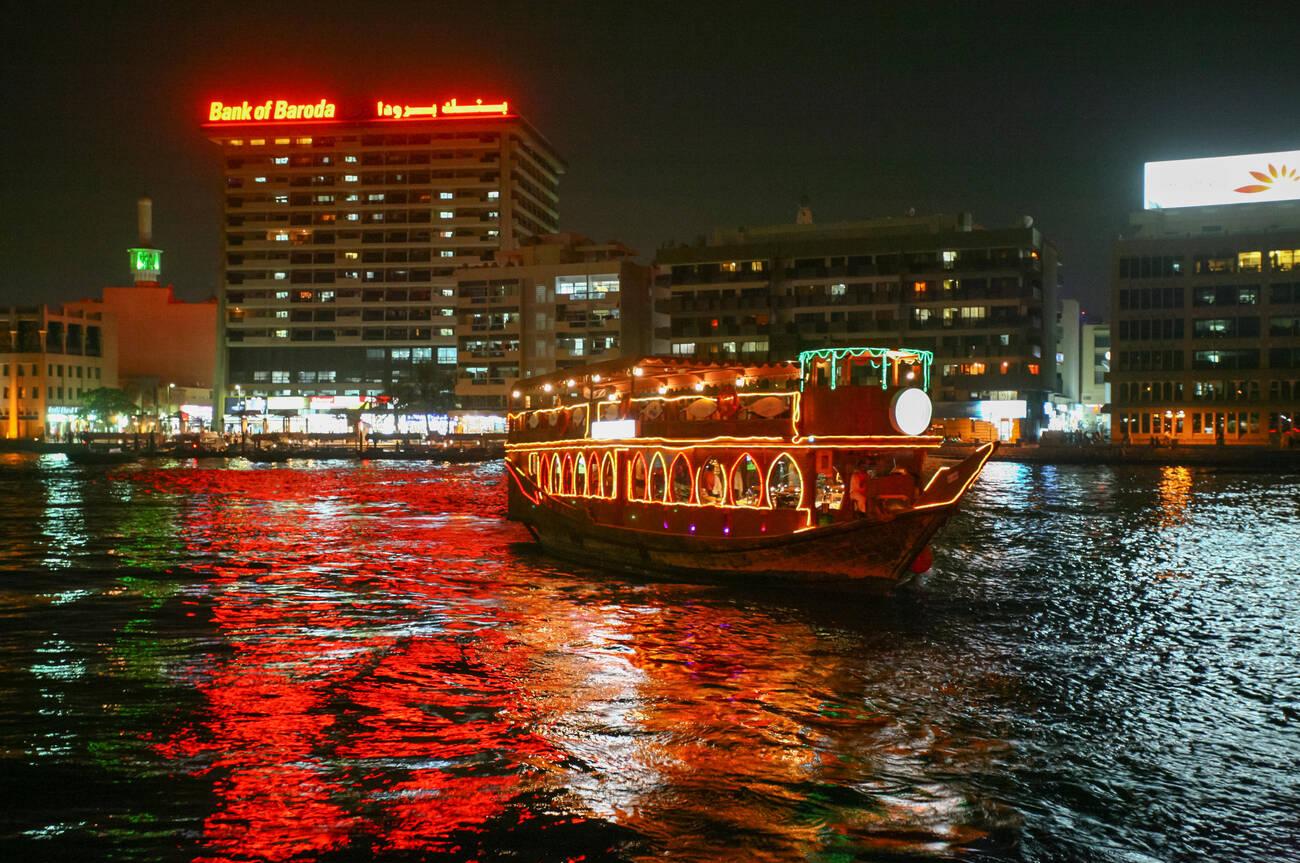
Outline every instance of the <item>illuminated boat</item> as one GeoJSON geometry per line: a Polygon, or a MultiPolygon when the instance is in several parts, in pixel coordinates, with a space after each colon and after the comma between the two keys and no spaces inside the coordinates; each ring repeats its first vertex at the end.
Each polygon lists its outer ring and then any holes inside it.
{"type": "Polygon", "coordinates": [[[547,552],[573,561],[638,573],[722,580],[788,580],[846,582],[887,589],[929,566],[929,543],[979,475],[995,446],[987,443],[959,463],[941,464],[931,457],[943,438],[929,434],[931,403],[927,392],[933,354],[918,349],[837,348],[803,352],[796,361],[761,364],[707,362],[656,356],[611,361],[520,381],[513,394],[506,449],[509,517],[524,524],[547,552]]]}

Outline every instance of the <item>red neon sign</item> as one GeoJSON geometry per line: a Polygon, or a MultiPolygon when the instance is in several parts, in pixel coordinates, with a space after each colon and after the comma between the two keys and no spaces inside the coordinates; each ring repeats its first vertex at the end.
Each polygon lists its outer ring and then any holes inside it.
{"type": "Polygon", "coordinates": [[[416,105],[389,103],[381,100],[376,102],[376,117],[395,119],[448,117],[474,115],[495,115],[506,116],[509,112],[509,103],[505,100],[495,103],[484,103],[483,99],[478,99],[472,104],[460,105],[456,99],[451,99],[439,105],[435,104],[421,106],[416,105]]]}
{"type": "Polygon", "coordinates": [[[299,103],[286,100],[267,100],[261,103],[252,103],[245,101],[239,104],[230,104],[214,100],[209,103],[208,123],[223,123],[293,121],[335,119],[337,111],[336,104],[323,98],[314,103],[299,103]]]}
{"type": "MultiPolygon", "coordinates": [[[[208,124],[227,124],[323,121],[341,119],[336,102],[322,98],[314,103],[270,99],[260,102],[245,102],[229,103],[215,100],[209,101],[207,119],[208,124]]],[[[375,117],[400,120],[486,116],[509,116],[509,102],[505,100],[487,103],[481,98],[463,106],[454,98],[440,104],[417,105],[393,103],[380,100],[375,102],[375,117]]]]}

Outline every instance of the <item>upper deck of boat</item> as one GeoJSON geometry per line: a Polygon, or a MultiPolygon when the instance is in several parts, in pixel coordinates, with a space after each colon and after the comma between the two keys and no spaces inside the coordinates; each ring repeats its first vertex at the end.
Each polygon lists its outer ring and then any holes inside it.
{"type": "Polygon", "coordinates": [[[582,440],[652,440],[677,443],[768,440],[785,441],[822,437],[859,439],[921,446],[938,445],[927,437],[902,435],[890,422],[890,399],[898,390],[927,387],[932,356],[927,351],[875,348],[840,348],[804,352],[797,361],[765,362],[709,362],[691,358],[651,356],[618,359],[520,380],[513,392],[508,439],[511,445],[553,445],[582,440]]]}

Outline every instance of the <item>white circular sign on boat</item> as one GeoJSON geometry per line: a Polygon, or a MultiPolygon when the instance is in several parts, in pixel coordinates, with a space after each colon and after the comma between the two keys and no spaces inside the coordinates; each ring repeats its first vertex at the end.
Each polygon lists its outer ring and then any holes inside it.
{"type": "Polygon", "coordinates": [[[900,390],[892,397],[890,408],[890,421],[895,430],[906,435],[920,435],[929,428],[933,414],[931,398],[921,389],[913,387],[900,390]]]}

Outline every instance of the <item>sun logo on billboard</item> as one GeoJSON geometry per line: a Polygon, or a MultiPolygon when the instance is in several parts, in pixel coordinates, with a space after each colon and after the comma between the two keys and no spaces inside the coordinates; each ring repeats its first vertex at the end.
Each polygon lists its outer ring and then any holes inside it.
{"type": "Polygon", "coordinates": [[[1279,169],[1272,164],[1268,164],[1268,173],[1253,170],[1248,173],[1261,182],[1257,184],[1250,184],[1239,187],[1234,190],[1239,193],[1250,194],[1265,192],[1271,190],[1275,182],[1287,180],[1294,182],[1300,182],[1300,176],[1295,168],[1289,168],[1284,163],[1279,169]]]}

